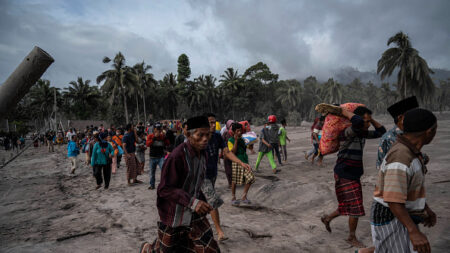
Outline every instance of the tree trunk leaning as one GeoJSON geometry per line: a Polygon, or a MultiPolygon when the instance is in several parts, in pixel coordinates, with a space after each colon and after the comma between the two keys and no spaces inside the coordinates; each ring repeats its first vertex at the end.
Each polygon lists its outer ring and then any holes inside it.
{"type": "Polygon", "coordinates": [[[22,99],[29,90],[37,81],[54,61],[54,59],[46,52],[38,47],[34,47],[32,51],[28,54],[15,70],[1,86],[0,84],[0,118],[4,117],[8,111],[15,107],[18,102],[22,99]]]}

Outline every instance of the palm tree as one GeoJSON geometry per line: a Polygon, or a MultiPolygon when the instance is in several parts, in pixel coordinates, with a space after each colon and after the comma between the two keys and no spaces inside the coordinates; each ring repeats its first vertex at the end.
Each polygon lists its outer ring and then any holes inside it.
{"type": "Polygon", "coordinates": [[[322,86],[323,90],[323,92],[326,102],[331,103],[341,103],[343,95],[342,87],[343,86],[331,78],[322,86]]]}
{"type": "Polygon", "coordinates": [[[178,100],[179,96],[180,88],[177,83],[177,76],[172,73],[170,73],[165,75],[162,81],[160,81],[160,92],[162,96],[160,96],[162,102],[161,104],[166,107],[170,113],[172,118],[176,120],[177,112],[178,100]]]}
{"type": "Polygon", "coordinates": [[[236,97],[237,97],[237,93],[242,89],[242,83],[241,76],[239,75],[237,70],[235,70],[231,67],[229,68],[223,72],[225,73],[220,76],[219,84],[220,82],[219,88],[227,101],[230,101],[227,104],[228,107],[231,107],[232,115],[233,118],[235,118],[235,104],[237,104],[233,102],[236,97]]]}
{"type": "Polygon", "coordinates": [[[276,101],[280,102],[282,105],[286,105],[289,111],[293,111],[297,109],[301,103],[302,91],[301,85],[298,81],[294,80],[289,80],[285,81],[281,81],[280,86],[277,91],[278,91],[278,95],[276,99],[276,101]]]}
{"type": "MultiPolygon", "coordinates": [[[[146,65],[144,61],[141,61],[143,62],[134,65],[133,68],[135,72],[137,81],[139,94],[141,94],[142,102],[143,100],[144,114],[144,121],[147,122],[146,107],[146,103],[145,99],[146,91],[151,88],[156,84],[156,81],[151,73],[146,73],[153,67],[150,65],[146,65]]],[[[138,121],[139,119],[139,109],[137,110],[138,116],[138,121]]],[[[137,98],[137,92],[135,95],[136,95],[137,98]]]]}
{"type": "MultiPolygon", "coordinates": [[[[130,94],[130,90],[135,87],[137,82],[133,69],[125,65],[125,58],[120,51],[113,59],[112,69],[104,71],[102,74],[97,77],[97,84],[102,83],[100,82],[105,81],[102,87],[102,89],[111,95],[110,103],[112,104],[116,96],[121,94],[123,99],[123,103],[125,112],[126,123],[129,124],[129,117],[127,103],[127,98],[130,94]]],[[[105,57],[104,56],[103,63],[107,63],[111,62],[111,58],[105,57]]]]}
{"type": "Polygon", "coordinates": [[[82,77],[78,77],[77,81],[73,81],[69,82],[69,87],[64,88],[65,92],[64,93],[64,97],[68,98],[70,103],[75,106],[75,115],[79,118],[85,119],[89,114],[88,106],[91,106],[95,104],[100,95],[97,88],[89,85],[90,80],[83,81],[82,77]]]}
{"type": "Polygon", "coordinates": [[[378,62],[377,74],[381,74],[382,81],[386,76],[391,76],[394,70],[398,68],[397,84],[398,90],[402,98],[406,98],[408,93],[417,95],[422,101],[429,98],[433,93],[434,89],[434,85],[430,75],[434,73],[428,66],[427,62],[421,57],[419,55],[418,51],[412,47],[408,36],[401,31],[388,39],[387,46],[393,43],[397,46],[388,49],[384,52],[378,62]]]}
{"type": "Polygon", "coordinates": [[[61,95],[59,91],[61,89],[54,87],[50,87],[50,81],[43,79],[39,79],[35,85],[31,88],[30,93],[31,103],[30,103],[32,107],[38,108],[38,114],[41,119],[45,119],[49,117],[52,111],[56,110],[55,99],[55,94],[56,96],[57,102],[61,101],[61,95]]]}

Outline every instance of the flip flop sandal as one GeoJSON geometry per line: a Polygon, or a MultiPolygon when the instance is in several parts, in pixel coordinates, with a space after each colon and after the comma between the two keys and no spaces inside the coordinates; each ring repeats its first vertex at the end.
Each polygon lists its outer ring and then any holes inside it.
{"type": "Polygon", "coordinates": [[[252,203],[250,200],[246,199],[247,200],[243,200],[242,203],[247,204],[248,204],[248,205],[252,203]]]}
{"type": "Polygon", "coordinates": [[[232,206],[239,206],[240,205],[240,201],[238,200],[232,200],[231,202],[232,206]]]}
{"type": "Polygon", "coordinates": [[[324,103],[323,103],[316,105],[315,110],[322,114],[329,114],[338,115],[338,116],[342,115],[342,108],[338,106],[333,105],[324,103]]]}

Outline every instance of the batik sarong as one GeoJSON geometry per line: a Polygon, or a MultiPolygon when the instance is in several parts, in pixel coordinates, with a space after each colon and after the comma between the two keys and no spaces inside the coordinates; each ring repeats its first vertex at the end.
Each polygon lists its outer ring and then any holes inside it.
{"type": "Polygon", "coordinates": [[[151,252],[194,252],[215,253],[220,251],[217,241],[215,241],[210,225],[206,217],[200,217],[191,221],[190,227],[175,227],[175,228],[167,226],[160,222],[158,224],[158,237],[152,245],[151,252]]]}
{"type": "Polygon", "coordinates": [[[134,153],[129,153],[125,155],[125,160],[127,168],[127,180],[136,179],[137,175],[138,175],[137,162],[136,157],[134,153]]]}

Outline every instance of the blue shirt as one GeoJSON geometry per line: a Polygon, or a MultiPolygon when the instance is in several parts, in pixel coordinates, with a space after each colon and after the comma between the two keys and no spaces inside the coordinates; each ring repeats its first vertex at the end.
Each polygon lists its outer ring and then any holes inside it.
{"type": "Polygon", "coordinates": [[[108,162],[109,154],[114,155],[114,150],[109,142],[107,148],[101,148],[99,143],[97,141],[94,146],[92,151],[91,162],[91,166],[98,165],[106,165],[108,162]]]}
{"type": "Polygon", "coordinates": [[[127,153],[134,153],[136,150],[135,141],[136,143],[135,136],[134,132],[130,132],[132,133],[127,133],[123,136],[122,141],[123,144],[126,144],[126,149],[127,153]]]}
{"type": "Polygon", "coordinates": [[[211,137],[209,141],[208,145],[206,149],[207,155],[207,161],[206,178],[209,179],[213,179],[217,177],[217,173],[218,167],[217,167],[219,159],[219,150],[225,148],[225,144],[220,134],[214,132],[211,137]]]}
{"type": "Polygon", "coordinates": [[[79,152],[79,148],[77,147],[76,142],[75,142],[71,140],[70,142],[69,140],[67,147],[68,153],[68,157],[74,157],[78,156],[79,152]]]}
{"type": "Polygon", "coordinates": [[[376,168],[379,169],[383,161],[383,160],[393,144],[397,141],[397,136],[402,134],[404,132],[401,130],[396,126],[395,127],[386,132],[381,138],[380,143],[378,148],[378,152],[376,164],[376,168]]]}

